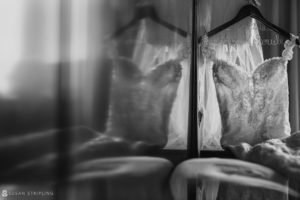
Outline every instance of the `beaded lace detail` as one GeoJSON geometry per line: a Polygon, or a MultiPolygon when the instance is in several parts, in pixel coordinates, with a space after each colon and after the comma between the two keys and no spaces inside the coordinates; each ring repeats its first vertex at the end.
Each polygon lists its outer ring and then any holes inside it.
{"type": "Polygon", "coordinates": [[[222,126],[222,133],[221,144],[226,145],[237,144],[241,142],[246,142],[252,145],[263,141],[267,139],[283,137],[290,134],[290,128],[288,114],[288,107],[289,103],[288,94],[288,84],[286,68],[288,61],[292,59],[293,55],[293,48],[295,44],[296,37],[294,35],[291,40],[287,40],[284,45],[285,49],[282,53],[282,57],[275,57],[264,61],[250,74],[243,70],[235,64],[230,64],[225,61],[216,58],[214,50],[210,49],[207,38],[203,38],[201,49],[204,56],[210,59],[214,62],[213,67],[213,71],[214,79],[221,116],[222,126]]]}
{"type": "Polygon", "coordinates": [[[282,53],[282,58],[286,60],[287,61],[291,60],[293,57],[293,47],[294,49],[296,39],[298,39],[298,36],[296,36],[292,35],[292,39],[290,40],[286,40],[284,45],[284,49],[282,53]]]}
{"type": "Polygon", "coordinates": [[[178,56],[177,60],[180,61],[185,60],[189,58],[191,54],[191,50],[190,37],[187,37],[185,41],[180,47],[179,51],[178,52],[178,56]]]}

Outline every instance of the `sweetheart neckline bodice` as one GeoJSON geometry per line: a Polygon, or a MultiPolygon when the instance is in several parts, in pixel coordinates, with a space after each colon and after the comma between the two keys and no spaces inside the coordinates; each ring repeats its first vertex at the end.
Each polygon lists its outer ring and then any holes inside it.
{"type": "Polygon", "coordinates": [[[241,72],[242,73],[246,74],[250,77],[253,77],[258,70],[262,67],[265,66],[266,63],[271,62],[275,60],[283,60],[285,63],[285,60],[281,57],[273,57],[269,59],[267,59],[265,60],[256,66],[252,72],[247,72],[245,69],[244,71],[242,66],[235,63],[229,62],[225,60],[220,59],[216,59],[214,63],[214,65],[218,63],[223,62],[227,64],[227,66],[231,67],[236,70],[241,72]]]}
{"type": "Polygon", "coordinates": [[[287,40],[284,45],[284,49],[281,56],[267,59],[258,64],[254,70],[250,72],[241,69],[243,65],[228,62],[222,59],[217,59],[214,54],[210,54],[210,58],[213,62],[212,68],[221,117],[222,127],[222,132],[221,145],[233,145],[242,142],[246,142],[250,144],[255,144],[271,138],[276,138],[286,136],[290,134],[290,128],[288,114],[288,90],[287,71],[286,69],[288,61],[292,59],[293,51],[295,44],[295,40],[287,40]]]}

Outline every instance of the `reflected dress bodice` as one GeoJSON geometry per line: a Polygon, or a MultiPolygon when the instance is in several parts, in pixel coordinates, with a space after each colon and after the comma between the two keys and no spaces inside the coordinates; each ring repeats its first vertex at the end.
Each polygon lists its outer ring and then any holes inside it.
{"type": "Polygon", "coordinates": [[[113,127],[109,134],[125,138],[129,140],[142,141],[152,145],[174,149],[185,149],[186,145],[188,105],[189,69],[187,66],[189,65],[189,38],[178,38],[170,44],[150,43],[146,36],[147,31],[147,27],[145,23],[141,23],[136,36],[122,43],[125,48],[115,48],[115,52],[113,52],[114,67],[112,79],[112,85],[110,93],[110,103],[109,122],[108,127],[113,127]],[[119,49],[125,49],[126,51],[117,52],[119,49]]]}

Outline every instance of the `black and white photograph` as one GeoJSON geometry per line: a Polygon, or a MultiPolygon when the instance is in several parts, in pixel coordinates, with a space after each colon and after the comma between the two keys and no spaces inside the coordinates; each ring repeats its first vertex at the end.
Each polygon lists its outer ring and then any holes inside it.
{"type": "Polygon", "coordinates": [[[296,0],[0,0],[0,200],[300,200],[300,1],[296,0]]]}

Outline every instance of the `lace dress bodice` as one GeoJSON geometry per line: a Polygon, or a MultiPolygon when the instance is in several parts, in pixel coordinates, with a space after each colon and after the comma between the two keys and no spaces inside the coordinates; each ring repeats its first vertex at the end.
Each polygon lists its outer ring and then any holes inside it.
{"type": "Polygon", "coordinates": [[[287,62],[292,59],[292,50],[295,44],[295,38],[285,42],[285,49],[280,57],[276,57],[266,60],[256,67],[252,73],[244,71],[235,64],[232,64],[214,57],[213,51],[209,51],[209,56],[213,61],[213,73],[221,117],[222,125],[222,133],[221,144],[224,146],[237,144],[242,142],[246,142],[253,145],[268,139],[275,138],[281,138],[290,134],[290,129],[288,107],[289,107],[287,69],[287,62]]]}
{"type": "Polygon", "coordinates": [[[250,18],[247,18],[234,25],[228,29],[222,31],[217,34],[210,37],[202,40],[201,45],[201,51],[203,55],[199,60],[198,83],[199,87],[198,108],[203,115],[201,122],[199,125],[199,139],[200,149],[206,149],[211,150],[222,149],[220,142],[222,137],[222,125],[218,100],[216,92],[215,83],[213,77],[213,68],[214,60],[221,60],[230,63],[236,63],[235,67],[241,68],[241,70],[249,73],[254,71],[259,64],[263,62],[263,55],[260,35],[256,21],[250,18]],[[212,59],[210,55],[213,55],[214,58],[212,59]]]}

